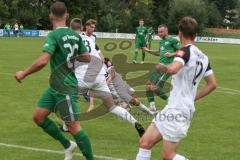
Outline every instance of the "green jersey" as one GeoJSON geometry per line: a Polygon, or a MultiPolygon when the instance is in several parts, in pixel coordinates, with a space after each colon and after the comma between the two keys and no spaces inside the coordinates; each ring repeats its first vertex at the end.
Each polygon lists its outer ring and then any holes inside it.
{"type": "Polygon", "coordinates": [[[11,30],[11,26],[8,24],[6,24],[5,27],[6,30],[11,30]]]}
{"type": "Polygon", "coordinates": [[[161,39],[160,42],[160,62],[164,64],[169,64],[173,62],[174,56],[172,57],[166,57],[165,55],[167,52],[172,53],[176,52],[179,48],[180,50],[180,44],[178,40],[174,38],[170,37],[166,37],[168,38],[161,39]]]}
{"type": "Polygon", "coordinates": [[[138,26],[140,27],[137,27],[135,31],[136,35],[136,40],[139,41],[146,41],[147,29],[147,28],[143,26],[144,27],[138,26]]]}
{"type": "MultiPolygon", "coordinates": [[[[81,54],[87,52],[87,50],[84,45],[82,39],[79,34],[76,33],[72,30],[68,28],[64,27],[61,28],[58,28],[53,31],[49,33],[45,40],[43,51],[48,53],[51,55],[50,64],[51,72],[53,72],[59,66],[65,64],[68,68],[72,68],[72,70],[74,66],[73,63],[75,62],[70,62],[70,59],[78,54],[81,54]]],[[[69,81],[73,80],[75,85],[76,81],[76,78],[73,72],[72,73],[68,75],[64,81],[71,82],[69,81]]]]}
{"type": "Polygon", "coordinates": [[[155,33],[153,29],[151,28],[152,29],[148,29],[148,39],[150,40],[154,39],[153,38],[154,33],[155,33]]]}
{"type": "Polygon", "coordinates": [[[24,26],[23,28],[23,25],[20,25],[20,30],[23,30],[24,26]]]}

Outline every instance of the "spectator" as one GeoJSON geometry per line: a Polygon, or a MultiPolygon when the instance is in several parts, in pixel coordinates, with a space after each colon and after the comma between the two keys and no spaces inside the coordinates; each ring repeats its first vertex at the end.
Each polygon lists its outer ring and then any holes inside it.
{"type": "Polygon", "coordinates": [[[17,37],[19,37],[19,26],[17,22],[16,22],[13,27],[14,35],[17,37]]]}
{"type": "Polygon", "coordinates": [[[7,32],[7,36],[10,37],[11,27],[9,23],[5,23],[7,24],[4,26],[4,30],[6,34],[7,32]]]}
{"type": "Polygon", "coordinates": [[[24,27],[21,23],[20,27],[20,31],[19,29],[20,35],[20,36],[24,36],[24,30],[23,32],[24,28],[24,27]]]}

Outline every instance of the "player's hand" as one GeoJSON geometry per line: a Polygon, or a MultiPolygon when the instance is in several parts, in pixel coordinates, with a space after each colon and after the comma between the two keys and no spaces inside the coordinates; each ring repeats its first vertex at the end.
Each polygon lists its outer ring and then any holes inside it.
{"type": "Polygon", "coordinates": [[[172,57],[173,56],[172,53],[167,52],[166,54],[165,52],[165,57],[172,57]]]}
{"type": "Polygon", "coordinates": [[[150,50],[146,47],[141,48],[144,49],[142,50],[148,52],[150,50]]]}
{"type": "Polygon", "coordinates": [[[26,76],[24,71],[18,71],[17,73],[16,71],[15,78],[19,83],[21,83],[21,79],[22,81],[26,76]]]}

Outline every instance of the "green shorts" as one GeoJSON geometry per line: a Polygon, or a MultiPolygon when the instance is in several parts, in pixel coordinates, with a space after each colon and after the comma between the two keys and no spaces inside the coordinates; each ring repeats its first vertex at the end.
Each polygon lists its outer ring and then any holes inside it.
{"type": "Polygon", "coordinates": [[[139,41],[141,40],[137,40],[135,43],[135,48],[141,49],[142,47],[146,47],[146,41],[144,40],[139,41]]]}
{"type": "Polygon", "coordinates": [[[58,93],[50,88],[47,88],[47,90],[45,90],[37,104],[38,107],[49,110],[51,112],[55,112],[62,120],[70,122],[71,121],[75,121],[79,119],[79,108],[77,102],[78,98],[77,96],[65,95],[58,93]]]}
{"type": "Polygon", "coordinates": [[[168,79],[171,76],[164,73],[159,73],[154,71],[154,72],[151,73],[150,76],[149,80],[154,84],[158,86],[157,90],[154,92],[158,95],[160,95],[170,92],[171,86],[171,84],[169,83],[165,83],[168,79]]]}

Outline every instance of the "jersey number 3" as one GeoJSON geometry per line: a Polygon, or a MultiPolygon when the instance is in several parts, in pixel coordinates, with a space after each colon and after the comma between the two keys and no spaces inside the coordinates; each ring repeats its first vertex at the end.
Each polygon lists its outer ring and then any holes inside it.
{"type": "Polygon", "coordinates": [[[194,76],[192,84],[193,82],[193,85],[196,85],[197,82],[196,81],[197,79],[201,74],[203,70],[203,63],[199,61],[198,62],[197,60],[196,65],[194,76]]]}

